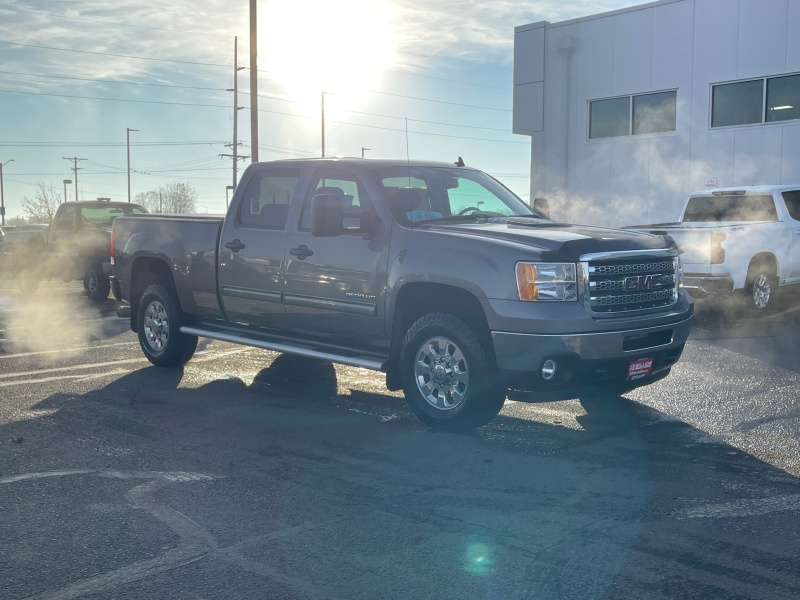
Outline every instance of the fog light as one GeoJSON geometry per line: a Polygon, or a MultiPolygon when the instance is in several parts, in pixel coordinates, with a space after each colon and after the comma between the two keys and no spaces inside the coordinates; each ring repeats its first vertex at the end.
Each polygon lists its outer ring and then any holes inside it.
{"type": "Polygon", "coordinates": [[[547,359],[544,363],[541,371],[543,379],[548,381],[552,380],[555,376],[557,371],[557,365],[555,361],[551,359],[547,359]]]}

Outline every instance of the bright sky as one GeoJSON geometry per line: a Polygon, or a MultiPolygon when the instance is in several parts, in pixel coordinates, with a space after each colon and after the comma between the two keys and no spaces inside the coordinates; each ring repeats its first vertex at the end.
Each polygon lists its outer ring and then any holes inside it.
{"type": "MultiPolygon", "coordinates": [[[[241,155],[250,155],[249,1],[177,0],[156,3],[139,0],[22,0],[0,4],[0,148],[7,219],[23,215],[21,199],[34,196],[40,182],[63,196],[65,179],[73,179],[71,156],[87,160],[78,161],[79,199],[127,199],[126,128],[140,130],[130,132],[131,196],[171,182],[192,182],[199,191],[199,212],[220,213],[226,209],[226,186],[233,184],[232,160],[218,155],[231,153],[233,130],[233,80],[234,36],[239,37],[239,106],[238,135],[241,155]]],[[[258,0],[259,161],[321,155],[321,95],[325,89],[325,156],[368,156],[421,159],[455,161],[461,155],[466,163],[491,173],[527,200],[529,188],[530,139],[511,134],[513,28],[541,20],[556,22],[637,4],[627,0],[322,0],[258,0]]],[[[75,182],[67,186],[68,200],[75,199],[75,182]]],[[[249,162],[240,160],[240,173],[249,162]]]]}

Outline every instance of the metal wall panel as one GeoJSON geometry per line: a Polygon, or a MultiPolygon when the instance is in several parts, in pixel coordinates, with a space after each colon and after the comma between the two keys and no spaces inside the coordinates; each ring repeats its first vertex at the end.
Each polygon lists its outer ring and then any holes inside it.
{"type": "Polygon", "coordinates": [[[652,90],[652,55],[653,33],[653,10],[643,10],[620,14],[614,18],[613,53],[613,95],[636,93],[652,90]]]}
{"type": "Polygon", "coordinates": [[[740,0],[739,23],[738,65],[737,78],[759,77],[784,72],[786,64],[788,0],[740,0]]]}

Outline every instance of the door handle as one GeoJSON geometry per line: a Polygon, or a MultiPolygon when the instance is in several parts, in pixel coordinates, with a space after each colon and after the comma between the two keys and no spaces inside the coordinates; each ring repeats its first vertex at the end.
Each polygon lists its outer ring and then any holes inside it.
{"type": "Polygon", "coordinates": [[[302,245],[298,247],[292,249],[288,252],[292,255],[298,257],[298,259],[303,260],[313,255],[313,251],[311,251],[306,245],[302,245]]]}
{"type": "Polygon", "coordinates": [[[235,253],[238,252],[246,247],[239,239],[234,239],[234,240],[225,244],[225,247],[235,253]]]}

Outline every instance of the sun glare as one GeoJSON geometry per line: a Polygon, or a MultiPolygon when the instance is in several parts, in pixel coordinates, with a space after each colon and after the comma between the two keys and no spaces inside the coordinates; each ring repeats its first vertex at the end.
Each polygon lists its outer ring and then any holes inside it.
{"type": "Polygon", "coordinates": [[[275,81],[281,85],[292,99],[305,103],[318,102],[321,91],[329,92],[349,101],[364,98],[366,89],[376,87],[384,71],[395,63],[395,50],[391,26],[391,12],[389,3],[385,0],[295,0],[291,2],[280,0],[269,3],[259,17],[260,40],[259,59],[275,81]]]}

